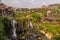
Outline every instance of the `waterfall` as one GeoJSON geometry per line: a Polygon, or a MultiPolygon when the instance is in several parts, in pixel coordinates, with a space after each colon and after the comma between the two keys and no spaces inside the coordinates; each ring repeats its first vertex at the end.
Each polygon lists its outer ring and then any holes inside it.
{"type": "Polygon", "coordinates": [[[33,31],[34,27],[33,29],[33,25],[31,21],[28,22],[28,26],[30,34],[30,36],[25,40],[37,40],[36,37],[36,35],[33,31]]]}
{"type": "Polygon", "coordinates": [[[17,38],[16,30],[16,26],[17,22],[14,20],[11,21],[12,29],[12,34],[13,32],[12,36],[12,40],[16,40],[17,38]]]}
{"type": "Polygon", "coordinates": [[[28,28],[33,29],[33,26],[31,21],[29,21],[28,28]]]}

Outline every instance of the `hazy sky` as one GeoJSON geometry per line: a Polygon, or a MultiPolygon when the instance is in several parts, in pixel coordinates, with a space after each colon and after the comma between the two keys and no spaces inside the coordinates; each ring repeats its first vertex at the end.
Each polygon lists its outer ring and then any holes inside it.
{"type": "Polygon", "coordinates": [[[41,7],[43,5],[47,5],[56,3],[60,3],[60,0],[2,0],[2,2],[10,6],[21,8],[26,7],[31,8],[35,7],[33,8],[37,7],[41,7]]]}

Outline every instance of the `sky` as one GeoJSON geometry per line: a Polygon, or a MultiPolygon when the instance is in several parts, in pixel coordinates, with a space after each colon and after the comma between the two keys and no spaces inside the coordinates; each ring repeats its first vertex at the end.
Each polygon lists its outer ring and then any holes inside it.
{"type": "Polygon", "coordinates": [[[3,0],[1,1],[7,5],[14,7],[21,8],[38,8],[44,6],[42,5],[46,5],[46,6],[51,4],[60,3],[60,0],[3,0]]]}

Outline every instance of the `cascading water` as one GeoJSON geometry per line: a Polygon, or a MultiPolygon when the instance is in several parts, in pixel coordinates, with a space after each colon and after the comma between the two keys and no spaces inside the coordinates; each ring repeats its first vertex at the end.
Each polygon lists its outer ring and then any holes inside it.
{"type": "Polygon", "coordinates": [[[33,29],[34,29],[31,21],[28,22],[28,26],[30,34],[30,36],[25,40],[38,40],[36,39],[36,35],[33,31],[33,29]]]}
{"type": "Polygon", "coordinates": [[[13,32],[12,36],[12,40],[17,40],[16,28],[16,26],[17,22],[14,20],[11,21],[12,29],[12,34],[13,32]]]}
{"type": "Polygon", "coordinates": [[[31,21],[29,21],[28,28],[33,29],[33,25],[32,25],[31,21]]]}

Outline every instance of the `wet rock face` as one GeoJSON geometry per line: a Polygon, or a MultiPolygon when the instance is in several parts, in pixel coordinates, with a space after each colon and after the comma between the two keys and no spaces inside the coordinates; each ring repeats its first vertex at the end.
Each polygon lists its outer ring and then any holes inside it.
{"type": "Polygon", "coordinates": [[[12,26],[8,27],[5,27],[6,36],[9,38],[10,38],[12,34],[11,27],[12,26]]]}
{"type": "Polygon", "coordinates": [[[23,22],[20,22],[20,30],[21,34],[24,34],[24,29],[23,22]]]}
{"type": "Polygon", "coordinates": [[[24,26],[22,21],[18,21],[20,22],[17,22],[17,31],[16,29],[17,33],[17,36],[19,40],[23,40],[21,39],[24,34],[24,26]]]}

